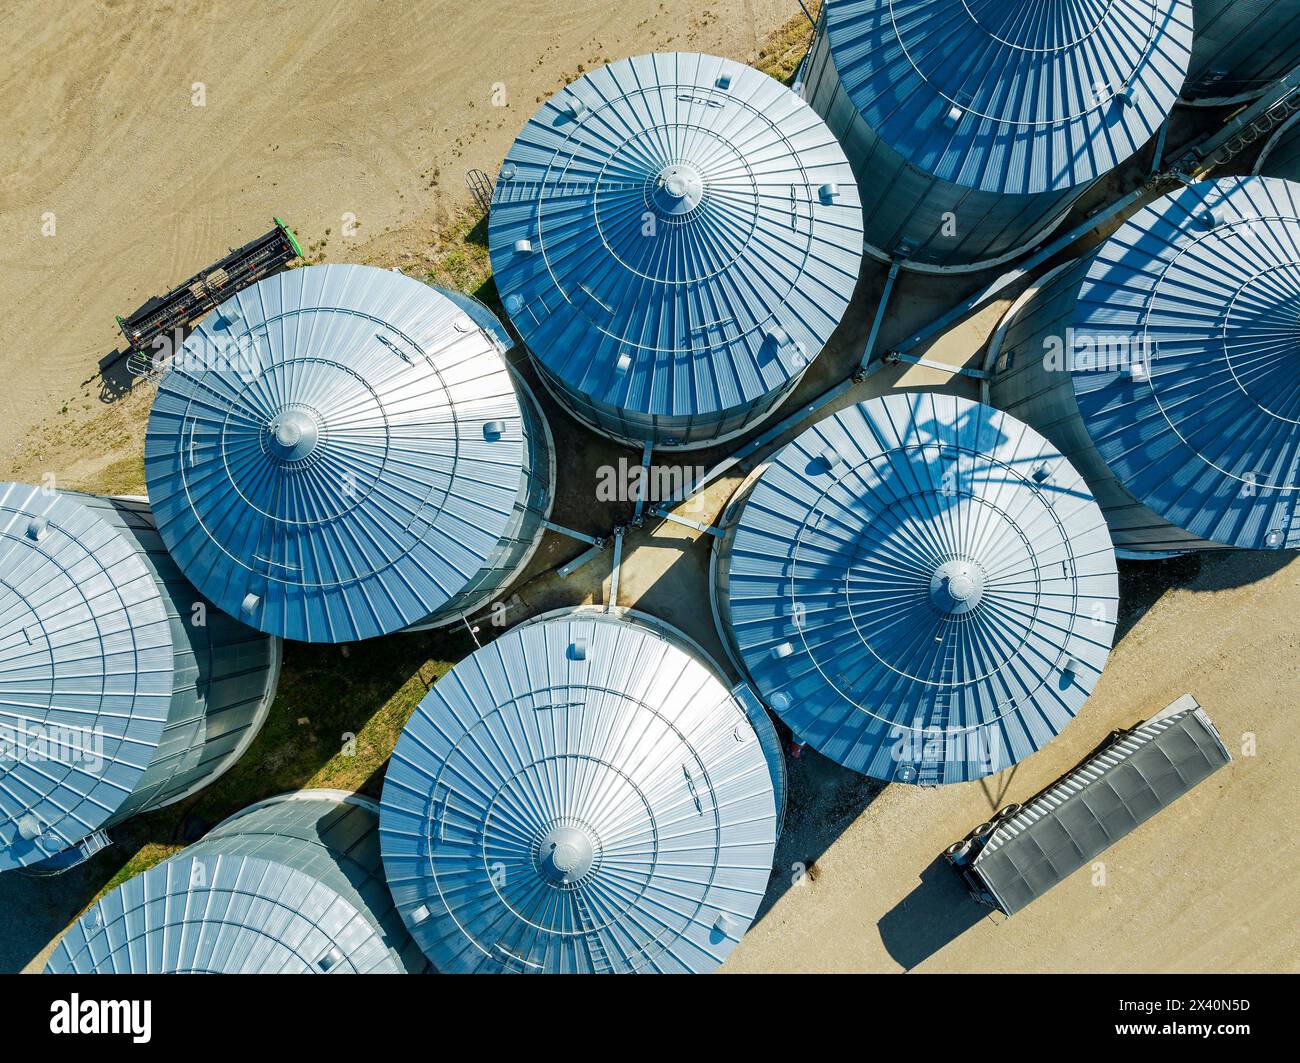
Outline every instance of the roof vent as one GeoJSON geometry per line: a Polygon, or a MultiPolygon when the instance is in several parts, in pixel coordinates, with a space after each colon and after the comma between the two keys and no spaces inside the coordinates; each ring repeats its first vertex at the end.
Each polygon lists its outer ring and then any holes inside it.
{"type": "Polygon", "coordinates": [[[522,238],[515,241],[514,246],[515,253],[530,253],[534,250],[530,239],[522,238]]]}
{"type": "Polygon", "coordinates": [[[779,348],[785,346],[789,341],[789,335],[785,329],[777,325],[769,325],[765,331],[765,336],[774,343],[775,346],[779,348]]]}
{"type": "Polygon", "coordinates": [[[587,659],[588,649],[586,638],[577,638],[570,644],[568,652],[569,659],[573,661],[583,661],[587,659]]]}
{"type": "Polygon", "coordinates": [[[486,439],[494,441],[499,439],[504,435],[506,427],[505,422],[501,420],[492,420],[485,423],[483,427],[483,433],[486,439]]]}
{"type": "Polygon", "coordinates": [[[241,611],[246,615],[251,616],[255,614],[259,608],[261,603],[261,598],[257,594],[251,593],[246,594],[241,603],[241,611]]]}
{"type": "Polygon", "coordinates": [[[42,517],[35,517],[28,523],[27,530],[27,536],[34,541],[40,541],[46,535],[48,528],[48,521],[42,517]]]}

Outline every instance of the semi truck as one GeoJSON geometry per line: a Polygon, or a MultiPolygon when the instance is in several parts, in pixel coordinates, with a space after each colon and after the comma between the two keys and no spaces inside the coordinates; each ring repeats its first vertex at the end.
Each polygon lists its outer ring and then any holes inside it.
{"type": "Polygon", "coordinates": [[[1112,733],[1104,744],[1081,764],[1023,804],[1010,804],[945,850],[944,857],[956,869],[975,901],[1011,916],[1100,855],[1105,850],[1232,760],[1209,716],[1190,694],[1185,694],[1157,714],[1127,730],[1112,733]]]}

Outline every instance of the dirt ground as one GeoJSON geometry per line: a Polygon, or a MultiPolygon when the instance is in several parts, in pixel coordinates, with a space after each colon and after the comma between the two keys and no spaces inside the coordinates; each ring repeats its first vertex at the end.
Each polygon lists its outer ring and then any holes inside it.
{"type": "Polygon", "coordinates": [[[52,473],[62,482],[84,478],[119,457],[116,436],[99,446],[102,405],[96,366],[120,344],[115,319],[270,227],[279,215],[326,261],[366,261],[379,250],[392,258],[426,252],[435,232],[469,202],[463,176],[473,167],[493,174],[517,132],[545,96],[604,61],[657,49],[706,50],[753,63],[771,31],[799,13],[795,0],[477,0],[289,0],[285,2],[28,1],[2,4],[7,60],[0,74],[0,222],[9,236],[0,248],[0,304],[6,308],[6,340],[0,348],[0,451],[15,474],[52,473]]]}
{"type": "MultiPolygon", "coordinates": [[[[487,273],[462,177],[473,166],[491,172],[540,98],[602,61],[659,48],[697,48],[764,64],[789,36],[777,31],[799,12],[796,0],[514,0],[510,3],[110,3],[10,5],[4,12],[15,51],[0,78],[0,133],[11,150],[0,173],[0,215],[11,237],[0,251],[0,298],[10,311],[0,423],[4,478],[33,480],[52,472],[63,487],[139,491],[147,386],[125,391],[120,372],[96,379],[97,364],[119,344],[113,319],[267,228],[274,213],[296,228],[311,259],[395,265],[473,290],[487,273]],[[494,84],[504,82],[508,107],[491,106],[494,84]]],[[[1300,752],[1299,560],[1293,555],[1240,554],[1121,566],[1123,611],[1117,648],[1095,696],[1059,741],[996,780],[935,790],[879,786],[808,753],[792,764],[792,804],[768,898],[726,971],[1297,970],[1300,937],[1295,923],[1300,752]],[[1002,803],[1024,799],[1076,763],[1113,729],[1130,725],[1187,691],[1205,704],[1236,758],[1231,766],[1108,852],[1104,886],[1082,873],[1008,922],[968,902],[937,854],[1002,803]]],[[[0,878],[0,970],[40,969],[53,939],[94,893],[176,838],[171,823],[124,834],[81,879],[0,878]]],[[[627,536],[617,599],[675,622],[721,659],[706,597],[709,538],[677,525],[653,522],[627,536]]],[[[629,514],[591,506],[592,470],[628,452],[590,436],[540,394],[565,457],[554,520],[601,535],[629,514]]],[[[548,571],[586,547],[549,534],[511,604],[521,617],[561,604],[609,600],[611,550],[565,581],[548,571]]],[[[799,389],[793,407],[845,376],[861,355],[885,273],[868,265],[849,316],[799,389]]],[[[970,292],[978,281],[903,278],[881,336],[883,349],[970,292]]],[[[942,387],[975,397],[973,381],[920,366],[889,368],[855,388],[840,405],[896,388],[942,387]]],[[[1006,301],[947,333],[925,354],[953,366],[975,363],[1006,301]]],[[[717,520],[744,468],[694,498],[685,514],[705,522],[717,520]]],[[[401,685],[449,647],[420,645],[401,658],[391,684],[401,685]]],[[[401,727],[386,689],[371,699],[401,727]]]]}

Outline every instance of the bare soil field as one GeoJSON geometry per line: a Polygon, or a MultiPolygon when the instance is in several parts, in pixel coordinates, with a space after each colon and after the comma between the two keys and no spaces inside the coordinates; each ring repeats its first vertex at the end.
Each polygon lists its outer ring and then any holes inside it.
{"type": "Polygon", "coordinates": [[[510,0],[406,0],[293,0],[271,4],[242,0],[27,2],[3,4],[7,61],[0,75],[0,223],[9,235],[0,251],[0,298],[9,326],[0,353],[0,452],[5,476],[55,475],[61,484],[94,487],[97,472],[124,459],[121,415],[103,420],[104,398],[116,398],[116,384],[95,379],[99,361],[121,343],[113,315],[124,314],[267,229],[276,214],[296,230],[313,260],[400,263],[427,258],[470,203],[463,176],[475,166],[493,174],[514,137],[540,101],[586,70],[609,60],[656,49],[703,50],[757,63],[771,32],[801,13],[793,0],[510,0]]]}

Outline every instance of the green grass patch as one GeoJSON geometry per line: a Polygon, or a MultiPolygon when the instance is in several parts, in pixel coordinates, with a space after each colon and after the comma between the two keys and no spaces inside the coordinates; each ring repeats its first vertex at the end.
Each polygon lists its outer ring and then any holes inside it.
{"type": "MultiPolygon", "coordinates": [[[[754,67],[785,84],[790,84],[811,44],[813,28],[808,19],[801,11],[772,33],[760,51],[754,67]]],[[[816,19],[821,7],[820,0],[805,0],[810,14],[816,19]]]]}
{"type": "Polygon", "coordinates": [[[88,906],[119,884],[161,862],[234,813],[268,797],[301,789],[334,788],[380,796],[384,769],[404,725],[434,682],[475,648],[466,633],[449,630],[395,635],[346,646],[287,643],[278,692],[263,729],[238,762],[221,779],[184,801],[133,819],[109,831],[114,844],[71,874],[84,880],[81,889],[88,906]]]}

